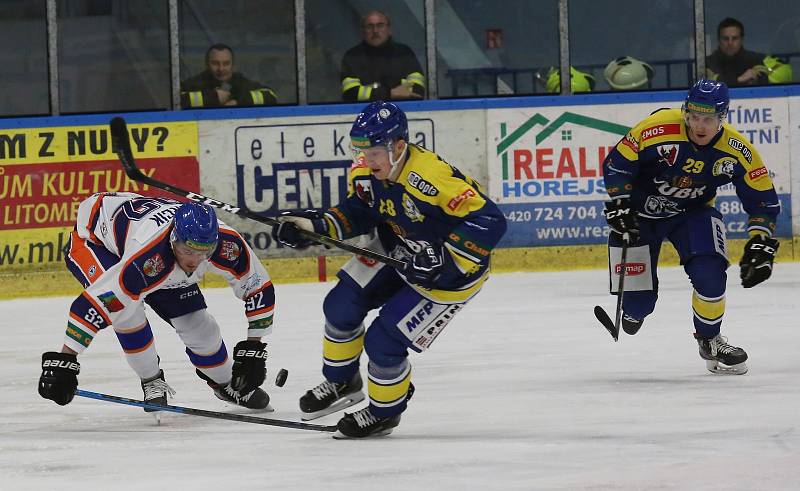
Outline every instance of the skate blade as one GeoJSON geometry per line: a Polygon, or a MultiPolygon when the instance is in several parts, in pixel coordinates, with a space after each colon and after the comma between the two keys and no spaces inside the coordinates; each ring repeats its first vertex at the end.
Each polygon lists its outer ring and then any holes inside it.
{"type": "Polygon", "coordinates": [[[306,413],[301,411],[301,421],[310,421],[350,407],[364,400],[365,397],[363,392],[359,391],[337,401],[327,408],[314,412],[306,413]]]}
{"type": "Polygon", "coordinates": [[[354,437],[348,436],[342,433],[338,429],[332,436],[333,438],[338,440],[355,439],[365,439],[377,437],[385,436],[392,433],[393,428],[389,428],[384,430],[379,431],[364,437],[354,437]]]}
{"type": "Polygon", "coordinates": [[[149,413],[154,417],[155,424],[156,426],[160,426],[161,424],[161,414],[163,414],[159,411],[149,413]]]}
{"type": "Polygon", "coordinates": [[[722,364],[714,360],[706,360],[707,369],[712,373],[716,375],[742,375],[748,373],[748,368],[745,362],[730,366],[722,364]]]}

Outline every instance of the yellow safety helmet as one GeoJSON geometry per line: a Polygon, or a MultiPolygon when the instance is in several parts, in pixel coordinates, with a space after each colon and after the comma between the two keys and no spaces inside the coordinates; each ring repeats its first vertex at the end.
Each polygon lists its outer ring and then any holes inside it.
{"type": "MultiPolygon", "coordinates": [[[[588,92],[592,91],[595,85],[595,80],[593,76],[588,73],[580,71],[570,66],[571,86],[571,90],[573,93],[582,92],[588,92]]],[[[560,71],[556,68],[551,68],[546,83],[546,91],[552,93],[556,93],[560,92],[560,71]]]]}
{"type": "Polygon", "coordinates": [[[791,65],[790,65],[780,58],[773,56],[766,56],[763,60],[763,64],[768,70],[768,79],[770,83],[791,83],[793,78],[792,69],[791,65]]]}
{"type": "Polygon", "coordinates": [[[606,67],[604,71],[604,78],[612,89],[619,90],[631,90],[646,87],[653,76],[654,70],[649,64],[629,56],[613,59],[606,67]]]}

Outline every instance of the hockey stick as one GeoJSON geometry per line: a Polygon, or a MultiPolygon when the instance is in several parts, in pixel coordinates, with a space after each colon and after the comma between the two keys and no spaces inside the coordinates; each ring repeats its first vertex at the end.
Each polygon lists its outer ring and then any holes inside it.
{"type": "Polygon", "coordinates": [[[75,394],[82,397],[121,404],[140,407],[152,410],[178,413],[212,418],[289,428],[325,432],[334,432],[338,429],[336,425],[328,426],[268,418],[263,418],[240,414],[236,414],[205,410],[179,406],[155,404],[127,398],[78,389],[75,394]]]}
{"type": "MultiPolygon", "coordinates": [[[[115,117],[109,122],[113,148],[119,159],[127,175],[131,179],[210,206],[271,226],[278,226],[281,222],[275,218],[262,216],[249,210],[240,208],[197,193],[191,192],[157,180],[145,175],[137,166],[132,152],[128,130],[125,120],[120,117],[115,117]]],[[[403,262],[394,258],[381,254],[371,250],[358,247],[333,238],[310,231],[298,229],[301,235],[317,243],[334,247],[381,262],[398,269],[404,266],[403,262]]]]}
{"type": "Polygon", "coordinates": [[[616,343],[618,340],[622,315],[622,308],[624,293],[624,285],[626,274],[627,243],[623,243],[620,262],[620,268],[617,297],[615,322],[612,322],[609,316],[601,306],[596,305],[594,309],[594,314],[598,320],[612,336],[616,343]]]}

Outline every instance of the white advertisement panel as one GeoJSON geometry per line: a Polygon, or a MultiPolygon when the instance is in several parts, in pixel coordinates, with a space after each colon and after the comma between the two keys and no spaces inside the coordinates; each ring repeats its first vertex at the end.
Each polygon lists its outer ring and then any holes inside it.
{"type": "MultiPolygon", "coordinates": [[[[489,164],[490,196],[500,204],[509,221],[509,230],[500,246],[521,246],[596,244],[605,242],[608,232],[602,213],[602,202],[607,199],[602,174],[602,161],[617,142],[630,128],[662,105],[640,103],[503,109],[487,110],[487,152],[489,164]]],[[[782,201],[783,209],[779,220],[778,235],[790,235],[790,197],[789,161],[790,149],[788,104],[785,98],[737,100],[731,107],[729,122],[755,145],[768,167],[782,201]]],[[[719,190],[718,208],[725,215],[730,238],[744,237],[746,216],[731,186],[719,190]]]]}
{"type": "MultiPolygon", "coordinates": [[[[347,195],[348,171],[352,162],[349,146],[349,132],[355,115],[334,115],[306,117],[211,121],[200,122],[200,162],[203,193],[208,195],[267,216],[275,216],[284,211],[327,208],[340,202],[347,195]]],[[[487,180],[484,110],[465,111],[439,111],[427,113],[408,112],[410,141],[436,152],[448,162],[486,184],[487,180]]],[[[229,215],[221,218],[236,227],[261,255],[291,255],[295,253],[273,243],[268,226],[229,215]]]]}

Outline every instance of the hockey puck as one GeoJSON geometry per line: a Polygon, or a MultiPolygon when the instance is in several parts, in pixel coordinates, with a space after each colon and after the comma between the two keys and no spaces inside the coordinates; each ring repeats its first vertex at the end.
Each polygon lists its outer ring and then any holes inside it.
{"type": "Polygon", "coordinates": [[[275,385],[279,387],[285,386],[284,385],[288,376],[288,371],[285,369],[280,369],[277,375],[275,381],[275,385]]]}

